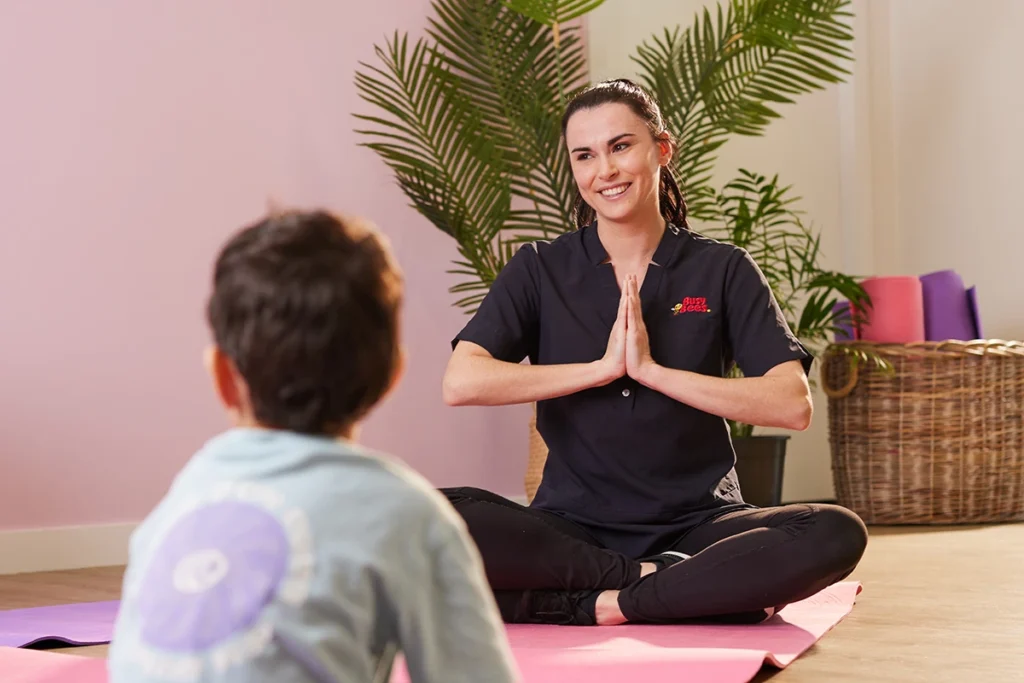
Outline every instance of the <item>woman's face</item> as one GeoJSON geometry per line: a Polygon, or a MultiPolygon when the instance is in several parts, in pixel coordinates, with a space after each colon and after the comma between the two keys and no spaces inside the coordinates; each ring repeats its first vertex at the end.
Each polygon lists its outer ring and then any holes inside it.
{"type": "Polygon", "coordinates": [[[582,197],[595,211],[599,219],[621,223],[652,213],[658,215],[658,190],[661,165],[667,164],[671,156],[671,145],[666,141],[655,141],[644,121],[636,115],[628,105],[619,103],[607,103],[594,108],[579,111],[570,118],[566,127],[566,143],[569,150],[572,171],[582,197]]]}

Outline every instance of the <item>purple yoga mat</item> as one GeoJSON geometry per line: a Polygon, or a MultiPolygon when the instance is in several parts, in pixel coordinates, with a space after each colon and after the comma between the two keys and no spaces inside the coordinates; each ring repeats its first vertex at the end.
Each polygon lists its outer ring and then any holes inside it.
{"type": "Polygon", "coordinates": [[[835,342],[850,341],[855,339],[855,334],[849,301],[839,301],[833,307],[833,313],[837,316],[833,323],[837,329],[834,334],[835,342]]]}
{"type": "Polygon", "coordinates": [[[0,646],[17,647],[30,647],[45,641],[57,641],[73,645],[96,645],[110,642],[120,601],[103,601],[0,611],[0,646]]]}
{"type": "Polygon", "coordinates": [[[981,320],[980,311],[978,303],[976,286],[973,286],[967,290],[968,302],[974,325],[975,334],[977,339],[984,339],[984,335],[981,320]]]}
{"type": "Polygon", "coordinates": [[[943,270],[921,276],[925,323],[926,341],[962,340],[968,341],[978,338],[977,332],[966,288],[961,277],[954,270],[943,270]]]}

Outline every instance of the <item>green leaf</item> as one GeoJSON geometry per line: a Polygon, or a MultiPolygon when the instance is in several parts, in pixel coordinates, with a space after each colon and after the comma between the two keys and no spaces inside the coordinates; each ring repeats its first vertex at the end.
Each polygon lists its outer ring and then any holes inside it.
{"type": "Polygon", "coordinates": [[[842,64],[852,58],[851,35],[844,24],[850,0],[732,0],[724,10],[719,4],[716,15],[706,8],[687,29],[664,30],[664,34],[652,36],[640,46],[634,59],[641,68],[641,79],[656,95],[671,130],[681,137],[683,153],[674,160],[673,168],[686,197],[697,197],[691,213],[699,217],[714,215],[700,190],[706,189],[717,150],[732,134],[760,135],[771,121],[781,116],[776,105],[793,103],[792,96],[807,93],[840,80],[849,72],[842,64]]]}
{"type": "Polygon", "coordinates": [[[504,0],[504,4],[511,9],[540,23],[549,26],[564,23],[588,13],[602,4],[605,0],[504,0]]]}
{"type": "Polygon", "coordinates": [[[378,115],[356,114],[356,118],[371,126],[357,130],[367,141],[361,144],[374,150],[394,172],[396,180],[414,207],[433,224],[456,239],[472,268],[481,273],[493,271],[493,257],[486,245],[488,235],[503,224],[510,210],[511,192],[504,155],[487,131],[483,117],[461,91],[461,79],[448,68],[444,55],[424,39],[417,41],[410,51],[408,37],[396,35],[385,47],[374,50],[382,66],[366,66],[356,74],[356,88],[364,100],[381,110],[378,115]]]}
{"type": "Polygon", "coordinates": [[[820,235],[809,229],[802,221],[802,213],[790,186],[781,184],[777,175],[772,178],[741,168],[736,177],[727,182],[720,191],[711,193],[717,208],[719,222],[705,231],[708,235],[740,246],[747,250],[761,269],[791,329],[805,344],[813,349],[827,343],[843,321],[833,309],[839,300],[851,301],[857,307],[868,297],[854,276],[821,268],[820,262],[823,257],[820,235]]]}

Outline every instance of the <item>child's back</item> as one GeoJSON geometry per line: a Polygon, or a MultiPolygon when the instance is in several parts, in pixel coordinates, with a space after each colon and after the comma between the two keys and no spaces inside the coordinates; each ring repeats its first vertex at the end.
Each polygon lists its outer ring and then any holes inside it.
{"type": "MultiPolygon", "coordinates": [[[[336,381],[347,376],[357,384],[374,362],[373,349],[350,350],[355,359],[315,359],[317,329],[338,353],[338,337],[358,338],[343,323],[359,324],[358,309],[340,321],[324,320],[322,310],[345,306],[321,291],[305,304],[273,301],[288,294],[270,287],[240,307],[229,302],[247,298],[240,289],[211,302],[211,318],[220,347],[209,356],[210,373],[237,426],[207,442],[176,478],[167,495],[133,535],[121,609],[110,651],[110,681],[387,682],[396,654],[403,653],[412,681],[515,681],[504,632],[477,554],[458,515],[424,479],[393,459],[364,450],[352,440],[358,420],[391,385],[393,379],[349,392],[336,381]],[[276,306],[280,316],[293,318],[282,327],[267,321],[276,306]],[[289,347],[287,335],[308,338],[289,347]],[[239,346],[231,356],[222,347],[239,346]],[[290,419],[301,424],[274,426],[290,419]],[[302,329],[311,315],[316,324],[302,329]],[[259,391],[268,392],[261,406],[259,391]]],[[[274,233],[264,226],[263,244],[244,234],[238,237],[249,265],[323,269],[322,257],[303,264],[300,246],[325,247],[293,224],[274,233]],[[267,253],[299,262],[276,263],[267,253]]],[[[304,289],[330,288],[332,278],[351,290],[353,283],[327,269],[304,289]]],[[[374,331],[372,304],[365,334],[380,345],[381,330],[374,331]]],[[[342,262],[360,258],[344,251],[352,246],[342,239],[342,262]]],[[[230,246],[219,261],[218,274],[232,258],[230,246]]],[[[248,273],[245,280],[257,291],[261,284],[248,273]]],[[[381,369],[395,368],[377,358],[381,369]]]]}
{"type": "Polygon", "coordinates": [[[474,548],[466,543],[461,521],[434,490],[403,466],[350,445],[278,431],[241,428],[214,438],[199,452],[177,478],[169,494],[133,537],[124,604],[112,650],[112,680],[385,681],[396,649],[404,650],[412,680],[509,680],[507,672],[495,667],[494,658],[503,647],[474,548]]]}

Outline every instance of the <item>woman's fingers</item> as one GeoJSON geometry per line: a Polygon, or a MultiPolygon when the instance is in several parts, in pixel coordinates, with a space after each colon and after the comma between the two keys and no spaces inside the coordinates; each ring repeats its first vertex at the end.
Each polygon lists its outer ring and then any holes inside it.
{"type": "Polygon", "coordinates": [[[636,275],[630,275],[630,283],[629,287],[630,295],[630,323],[638,326],[639,322],[637,318],[640,307],[640,301],[637,297],[637,282],[636,275]]]}
{"type": "Polygon", "coordinates": [[[633,276],[627,276],[625,287],[627,302],[627,326],[631,328],[635,318],[635,306],[632,294],[633,288],[633,276]]]}

